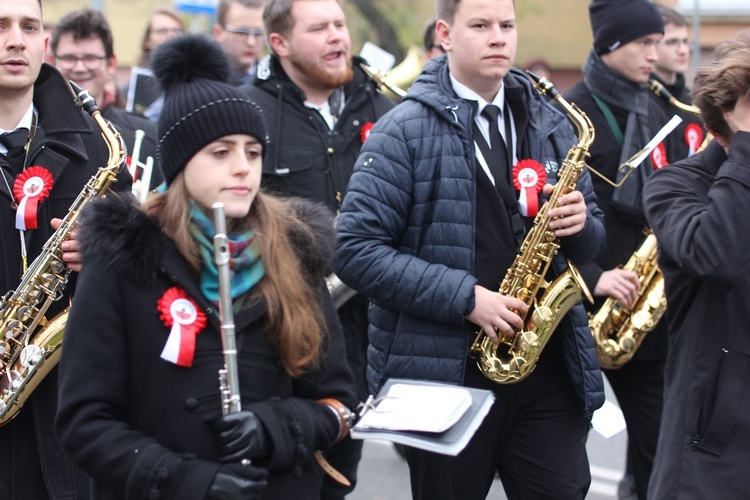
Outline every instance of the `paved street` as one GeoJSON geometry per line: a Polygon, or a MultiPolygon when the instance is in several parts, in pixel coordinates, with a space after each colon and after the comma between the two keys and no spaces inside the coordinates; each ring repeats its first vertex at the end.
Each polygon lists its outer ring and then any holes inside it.
{"type": "MultiPolygon", "coordinates": [[[[411,500],[407,465],[389,442],[369,441],[365,443],[363,458],[359,468],[360,479],[354,492],[346,500],[411,500]]],[[[592,477],[592,481],[587,500],[617,500],[617,485],[623,474],[625,461],[626,433],[621,432],[607,440],[596,431],[591,430],[587,444],[592,477]]],[[[501,500],[506,498],[499,480],[495,481],[487,498],[493,500],[501,500]]],[[[606,388],[608,400],[616,404],[616,400],[607,384],[606,388]]]]}

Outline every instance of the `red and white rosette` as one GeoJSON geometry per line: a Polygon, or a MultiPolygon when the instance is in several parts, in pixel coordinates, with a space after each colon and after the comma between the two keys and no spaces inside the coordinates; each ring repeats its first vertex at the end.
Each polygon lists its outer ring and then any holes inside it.
{"type": "Polygon", "coordinates": [[[669,163],[665,146],[663,142],[661,142],[653,149],[651,153],[651,157],[652,163],[654,170],[660,169],[668,165],[669,163]]]}
{"type": "Polygon", "coordinates": [[[369,136],[370,132],[374,125],[374,123],[372,122],[367,122],[361,127],[360,131],[360,135],[361,141],[363,144],[365,141],[369,136]]]}
{"type": "Polygon", "coordinates": [[[20,230],[30,230],[38,228],[37,216],[38,206],[49,194],[52,188],[53,182],[53,177],[47,169],[39,166],[32,166],[19,174],[14,182],[13,193],[18,205],[16,216],[16,228],[20,230]]]}
{"type": "Polygon", "coordinates": [[[160,318],[166,326],[171,328],[169,336],[161,354],[161,358],[184,367],[192,367],[195,351],[196,337],[206,325],[206,317],[195,302],[180,287],[172,287],[165,292],[158,302],[157,306],[160,313],[160,318]]]}
{"type": "Polygon", "coordinates": [[[520,192],[519,203],[523,216],[532,217],[537,215],[539,208],[539,199],[538,195],[542,190],[547,178],[546,172],[543,166],[535,160],[531,159],[522,159],[513,167],[513,182],[515,190],[520,192]]]}
{"type": "Polygon", "coordinates": [[[701,145],[704,139],[704,135],[701,126],[695,123],[691,123],[686,126],[684,134],[684,139],[689,148],[689,156],[691,156],[697,152],[701,145]]]}

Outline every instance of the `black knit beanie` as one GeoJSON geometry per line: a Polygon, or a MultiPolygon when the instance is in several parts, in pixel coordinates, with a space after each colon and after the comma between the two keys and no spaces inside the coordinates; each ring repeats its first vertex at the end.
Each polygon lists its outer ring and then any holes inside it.
{"type": "Polygon", "coordinates": [[[266,125],[260,109],[252,100],[227,83],[230,73],[230,63],[222,48],[213,40],[203,35],[189,34],[168,40],[158,48],[153,57],[152,68],[164,91],[164,102],[158,123],[157,161],[166,183],[170,184],[195,154],[206,145],[223,136],[234,134],[246,134],[256,138],[262,143],[264,155],[268,141],[266,125]]]}
{"type": "Polygon", "coordinates": [[[664,33],[664,27],[663,18],[651,1],[647,0],[593,0],[589,6],[590,21],[594,37],[594,49],[598,55],[609,53],[626,44],[641,37],[657,33],[664,33]]]}

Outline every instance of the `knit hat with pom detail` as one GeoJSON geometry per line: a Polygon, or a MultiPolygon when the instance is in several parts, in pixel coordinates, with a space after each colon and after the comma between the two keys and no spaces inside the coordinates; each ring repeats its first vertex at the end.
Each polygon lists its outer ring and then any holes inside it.
{"type": "Polygon", "coordinates": [[[246,134],[257,138],[263,146],[264,155],[268,141],[266,124],[260,108],[249,98],[227,83],[230,73],[230,64],[226,55],[217,42],[202,35],[188,34],[168,40],[158,48],[153,57],[152,68],[164,91],[164,102],[158,123],[157,161],[166,183],[170,184],[195,154],[208,144],[224,136],[235,134],[246,134]]]}

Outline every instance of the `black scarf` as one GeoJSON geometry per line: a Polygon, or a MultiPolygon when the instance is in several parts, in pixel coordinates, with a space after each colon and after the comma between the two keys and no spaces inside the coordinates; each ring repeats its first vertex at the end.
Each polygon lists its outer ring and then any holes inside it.
{"type": "MultiPolygon", "coordinates": [[[[584,81],[589,90],[608,105],[626,110],[628,114],[626,125],[623,135],[623,141],[619,163],[621,165],[644,147],[652,139],[648,119],[649,90],[647,85],[629,81],[607,66],[592,49],[583,67],[584,81]]],[[[626,217],[642,222],[646,221],[642,200],[642,191],[647,178],[653,169],[649,156],[630,176],[620,187],[615,189],[611,203],[613,208],[626,217]]],[[[628,170],[623,168],[617,173],[616,181],[619,182],[628,170]]]]}

